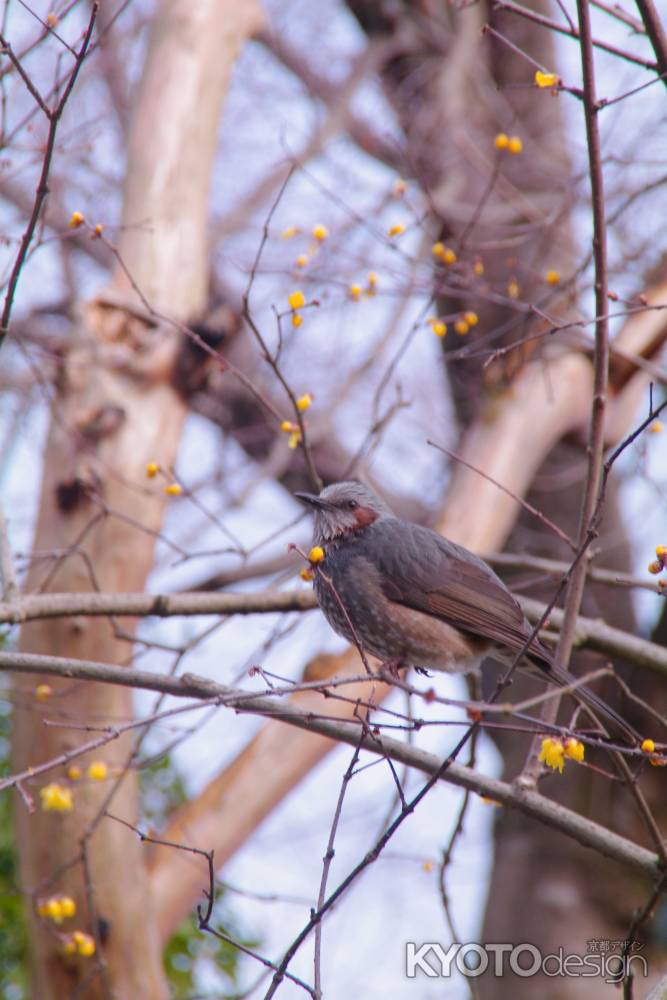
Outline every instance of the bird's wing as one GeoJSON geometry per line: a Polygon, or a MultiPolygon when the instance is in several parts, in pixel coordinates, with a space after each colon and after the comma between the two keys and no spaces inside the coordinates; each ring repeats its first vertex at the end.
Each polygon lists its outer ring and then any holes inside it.
{"type": "MultiPolygon", "coordinates": [[[[470,634],[519,651],[528,638],[531,629],[519,605],[504,584],[482,560],[427,528],[392,519],[381,519],[368,529],[369,555],[381,574],[383,590],[388,599],[442,619],[470,634]]],[[[537,638],[531,643],[530,652],[546,666],[551,658],[537,638]]]]}

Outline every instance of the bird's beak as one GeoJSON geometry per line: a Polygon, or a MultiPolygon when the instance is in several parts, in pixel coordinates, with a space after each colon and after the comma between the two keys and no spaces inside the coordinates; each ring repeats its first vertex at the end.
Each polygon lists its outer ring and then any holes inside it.
{"type": "Polygon", "coordinates": [[[299,501],[305,505],[321,509],[330,509],[331,505],[325,500],[324,500],[317,495],[303,492],[295,492],[294,495],[299,501]]]}

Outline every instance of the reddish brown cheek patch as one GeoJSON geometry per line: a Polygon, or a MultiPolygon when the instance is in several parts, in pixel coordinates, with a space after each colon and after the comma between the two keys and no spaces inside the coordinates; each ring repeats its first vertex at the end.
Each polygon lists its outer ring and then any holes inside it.
{"type": "Polygon", "coordinates": [[[368,508],[360,507],[355,514],[356,521],[358,528],[365,528],[374,522],[378,517],[378,513],[368,508]]]}

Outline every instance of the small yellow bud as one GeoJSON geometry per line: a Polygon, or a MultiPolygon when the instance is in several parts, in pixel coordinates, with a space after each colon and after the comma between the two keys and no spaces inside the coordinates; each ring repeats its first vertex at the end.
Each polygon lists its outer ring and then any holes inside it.
{"type": "Polygon", "coordinates": [[[300,254],[296,259],[296,265],[298,268],[302,268],[306,267],[309,262],[309,257],[305,254],[300,254]]]}
{"type": "Polygon", "coordinates": [[[544,738],[542,742],[542,747],[538,759],[549,767],[562,773],[564,766],[564,748],[561,740],[550,738],[544,738]]]}
{"type": "Polygon", "coordinates": [[[373,292],[376,290],[379,283],[379,279],[376,272],[370,271],[367,277],[367,283],[369,292],[373,292]]]}
{"type": "Polygon", "coordinates": [[[63,952],[66,954],[75,954],[77,951],[77,945],[73,935],[69,935],[63,942],[63,952]]]}
{"type": "Polygon", "coordinates": [[[304,411],[310,408],[312,404],[313,398],[310,393],[305,393],[297,399],[296,403],[297,407],[300,411],[304,411]]]}
{"type": "Polygon", "coordinates": [[[519,137],[513,136],[508,141],[507,147],[510,154],[517,155],[521,153],[523,149],[523,145],[522,141],[519,137]]]}
{"type": "Polygon", "coordinates": [[[313,227],[312,234],[315,239],[319,241],[325,241],[329,234],[327,227],[322,224],[318,224],[313,227]]]}
{"type": "Polygon", "coordinates": [[[445,248],[444,244],[439,241],[434,243],[431,249],[432,255],[438,258],[441,258],[444,252],[445,248]]]}
{"type": "Polygon", "coordinates": [[[556,270],[549,270],[546,275],[546,281],[549,285],[553,286],[557,285],[560,281],[560,273],[556,270]]]}
{"type": "Polygon", "coordinates": [[[535,73],[534,78],[536,85],[540,88],[552,88],[558,85],[560,81],[560,79],[558,75],[554,73],[544,72],[538,69],[535,73]]]}
{"type": "Polygon", "coordinates": [[[641,750],[645,753],[649,754],[655,752],[655,744],[653,740],[648,738],[642,742],[641,746],[641,750]]]}
{"type": "Polygon", "coordinates": [[[60,785],[54,782],[47,785],[40,789],[40,796],[43,811],[68,811],[73,809],[73,799],[71,790],[60,785]]]}
{"type": "Polygon", "coordinates": [[[311,548],[308,556],[309,560],[313,564],[317,564],[323,561],[325,557],[325,552],[322,546],[315,546],[311,548]]]}
{"type": "Polygon", "coordinates": [[[302,438],[300,430],[294,430],[290,435],[288,442],[288,448],[291,450],[295,450],[300,442],[302,438]]]}
{"type": "Polygon", "coordinates": [[[171,483],[164,487],[165,494],[171,496],[178,496],[182,494],[183,490],[182,486],[177,483],[171,483]]]}
{"type": "Polygon", "coordinates": [[[389,227],[388,234],[389,238],[401,235],[405,232],[406,226],[401,223],[397,223],[389,227]]]}
{"type": "Polygon", "coordinates": [[[462,336],[466,335],[469,331],[469,324],[464,320],[466,319],[461,318],[454,323],[454,327],[455,331],[458,335],[462,336]]]}
{"type": "Polygon", "coordinates": [[[305,305],[305,296],[301,290],[295,290],[289,294],[288,299],[289,306],[293,310],[297,310],[305,305]]]}
{"type": "Polygon", "coordinates": [[[53,28],[57,26],[59,21],[57,14],[53,12],[49,12],[47,15],[46,20],[47,23],[50,28],[53,28]]]}
{"type": "Polygon", "coordinates": [[[82,774],[81,768],[76,765],[71,765],[67,771],[67,776],[70,780],[75,781],[80,779],[82,774]]]}
{"type": "Polygon", "coordinates": [[[583,743],[575,738],[568,738],[565,743],[564,748],[564,752],[566,756],[576,761],[580,762],[584,760],[585,748],[583,743]]]}
{"type": "Polygon", "coordinates": [[[293,328],[298,328],[302,325],[303,321],[303,316],[297,312],[293,312],[291,321],[293,328]]]}
{"type": "Polygon", "coordinates": [[[97,237],[101,236],[103,232],[103,228],[105,228],[99,223],[94,226],[93,233],[94,236],[97,237]]]}
{"type": "Polygon", "coordinates": [[[647,568],[649,573],[656,575],[662,572],[663,567],[661,561],[657,560],[650,563],[647,568]]]}
{"type": "Polygon", "coordinates": [[[102,781],[107,778],[108,772],[107,764],[103,761],[92,761],[88,767],[87,772],[89,778],[96,781],[102,781]]]}
{"type": "Polygon", "coordinates": [[[283,420],[280,425],[280,430],[286,433],[290,433],[297,429],[295,424],[287,420],[283,420]]]}
{"type": "Polygon", "coordinates": [[[306,582],[311,582],[314,578],[313,571],[305,567],[301,569],[299,574],[301,579],[306,582]]]}
{"type": "Polygon", "coordinates": [[[53,692],[52,688],[49,684],[40,684],[35,687],[34,695],[37,701],[45,701],[49,699],[53,692]]]}
{"type": "Polygon", "coordinates": [[[445,322],[438,320],[432,324],[432,330],[435,335],[441,338],[445,336],[447,331],[447,326],[445,322]]]}
{"type": "Polygon", "coordinates": [[[667,545],[658,545],[655,551],[658,559],[664,559],[667,555],[667,545]]]}
{"type": "Polygon", "coordinates": [[[430,873],[434,868],[434,863],[430,860],[425,860],[422,865],[422,870],[426,873],[430,873]]]}
{"type": "Polygon", "coordinates": [[[73,917],[76,913],[76,903],[70,896],[63,896],[60,901],[61,907],[61,912],[64,919],[73,917]]]}
{"type": "Polygon", "coordinates": [[[482,260],[478,258],[474,261],[473,266],[473,273],[477,276],[482,276],[484,273],[484,265],[482,260]]]}
{"type": "Polygon", "coordinates": [[[63,918],[60,900],[56,897],[52,897],[47,900],[45,904],[45,915],[55,923],[59,924],[62,923],[63,918]]]}
{"type": "Polygon", "coordinates": [[[406,181],[402,178],[397,178],[394,183],[393,192],[396,197],[402,196],[405,192],[407,188],[406,181]]]}
{"type": "Polygon", "coordinates": [[[509,143],[509,137],[505,133],[501,132],[496,135],[494,139],[494,144],[497,150],[503,150],[507,148],[509,143]]]}
{"type": "Polygon", "coordinates": [[[513,277],[509,282],[507,288],[507,293],[509,298],[514,299],[518,299],[520,292],[520,287],[518,281],[513,277]]]}
{"type": "Polygon", "coordinates": [[[448,265],[454,264],[457,260],[457,256],[455,252],[450,248],[445,248],[442,258],[443,262],[448,265]]]}
{"type": "Polygon", "coordinates": [[[78,228],[85,222],[85,218],[83,214],[79,211],[74,211],[71,216],[68,224],[69,228],[74,229],[78,228]]]}
{"type": "Polygon", "coordinates": [[[466,311],[463,317],[468,326],[475,326],[479,321],[478,316],[475,312],[471,311],[466,311]]]}
{"type": "Polygon", "coordinates": [[[296,226],[292,225],[284,229],[281,234],[281,239],[290,239],[298,234],[299,230],[296,226]]]}
{"type": "Polygon", "coordinates": [[[95,952],[95,942],[92,936],[81,931],[78,930],[73,932],[72,937],[75,943],[76,949],[81,956],[85,957],[91,957],[95,952]]]}
{"type": "Polygon", "coordinates": [[[155,462],[151,462],[146,465],[146,476],[149,478],[154,478],[160,470],[160,465],[155,462]]]}
{"type": "Polygon", "coordinates": [[[349,286],[348,292],[349,291],[350,298],[354,301],[358,301],[361,297],[362,293],[362,289],[360,285],[356,283],[354,283],[349,286]]]}
{"type": "Polygon", "coordinates": [[[663,429],[664,425],[660,420],[656,420],[651,424],[649,429],[651,433],[660,433],[663,429]]]}

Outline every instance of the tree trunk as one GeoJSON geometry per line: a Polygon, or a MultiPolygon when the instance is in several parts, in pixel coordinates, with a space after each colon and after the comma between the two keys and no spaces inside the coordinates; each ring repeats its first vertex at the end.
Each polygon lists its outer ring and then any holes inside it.
{"type": "MultiPolygon", "coordinates": [[[[135,315],[143,295],[152,308],[181,322],[199,314],[205,306],[208,276],[207,222],[209,186],[223,99],[240,45],[258,25],[258,11],[253,2],[239,6],[228,0],[165,0],[156,14],[130,137],[119,265],[111,289],[82,307],[56,390],[45,457],[40,509],[27,590],[143,590],[150,569],[165,507],[164,481],[146,479],[145,464],[156,461],[167,471],[174,465],[185,410],[170,381],[180,336],[174,328],[135,315]]],[[[94,934],[101,949],[99,975],[95,975],[95,959],[63,956],[61,937],[31,909],[32,995],[41,1000],[60,1000],[73,994],[86,997],[165,998],[168,993],[141,847],[135,836],[119,824],[99,818],[113,789],[109,810],[132,822],[138,817],[137,781],[131,766],[136,733],[113,741],[97,754],[109,767],[110,779],[99,783],[83,778],[72,785],[74,806],[71,812],[30,812],[18,801],[16,819],[22,886],[35,899],[62,891],[74,897],[78,910],[71,925],[94,934]]],[[[62,725],[44,728],[30,689],[17,680],[13,744],[14,765],[18,770],[43,762],[90,739],[90,732],[68,727],[68,723],[106,726],[132,718],[131,690],[109,686],[49,681],[54,691],[43,713],[62,725]]],[[[132,660],[132,624],[88,619],[31,623],[21,631],[22,650],[121,663],[132,660]]],[[[64,768],[47,779],[69,785],[64,768]]],[[[39,780],[29,786],[31,793],[47,781],[39,780]]]]}

